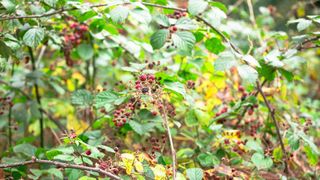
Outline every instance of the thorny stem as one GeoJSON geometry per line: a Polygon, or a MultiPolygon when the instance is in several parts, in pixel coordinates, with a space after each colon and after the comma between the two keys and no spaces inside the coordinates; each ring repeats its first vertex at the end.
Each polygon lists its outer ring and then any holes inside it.
{"type": "Polygon", "coordinates": [[[284,163],[285,167],[284,171],[287,175],[288,173],[288,160],[286,152],[283,141],[282,140],[278,123],[275,117],[275,110],[272,106],[271,108],[270,102],[267,99],[265,95],[259,82],[257,82],[257,87],[260,93],[261,94],[270,114],[274,124],[276,128],[276,132],[280,143],[283,154],[285,159],[284,163]]]}
{"type": "MultiPolygon", "coordinates": [[[[173,180],[177,179],[176,178],[176,167],[177,163],[176,156],[176,152],[174,147],[173,140],[170,129],[169,124],[167,117],[167,114],[166,109],[167,108],[163,107],[163,111],[162,116],[163,116],[164,124],[166,128],[167,133],[169,140],[170,148],[171,150],[172,162],[173,160],[172,164],[173,180]]],[[[163,106],[165,105],[164,101],[162,101],[163,106]]]]}
{"type": "MultiPolygon", "coordinates": [[[[39,117],[40,125],[40,146],[43,147],[44,147],[44,137],[43,120],[43,113],[41,109],[42,109],[41,102],[41,97],[39,92],[39,88],[37,83],[35,79],[34,86],[35,90],[36,98],[39,108],[38,107],[40,114],[40,119],[39,117]]],[[[33,54],[32,48],[30,47],[28,47],[29,52],[32,64],[32,70],[33,72],[36,71],[35,58],[33,54]]]]}
{"type": "Polygon", "coordinates": [[[70,168],[83,170],[95,172],[105,175],[111,178],[116,180],[120,180],[120,177],[112,173],[101,169],[97,167],[93,167],[81,165],[71,164],[61,162],[57,161],[46,160],[38,159],[34,158],[34,159],[27,161],[15,163],[7,164],[0,164],[0,169],[3,168],[9,168],[16,167],[24,165],[37,164],[50,164],[59,167],[66,168],[70,168]]]}

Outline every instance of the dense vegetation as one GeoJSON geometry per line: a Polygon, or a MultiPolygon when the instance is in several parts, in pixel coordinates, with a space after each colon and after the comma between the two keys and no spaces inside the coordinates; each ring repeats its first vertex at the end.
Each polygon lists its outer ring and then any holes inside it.
{"type": "Polygon", "coordinates": [[[29,0],[0,0],[0,179],[80,179],[84,180],[99,179],[175,179],[179,180],[224,179],[315,179],[319,178],[320,112],[320,30],[319,1],[227,0],[220,1],[204,0],[151,0],[147,1],[123,0],[29,0]]]}

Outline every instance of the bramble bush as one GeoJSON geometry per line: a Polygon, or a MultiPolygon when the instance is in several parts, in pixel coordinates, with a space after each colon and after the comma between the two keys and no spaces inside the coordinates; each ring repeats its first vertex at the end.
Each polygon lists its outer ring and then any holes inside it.
{"type": "Polygon", "coordinates": [[[315,179],[319,177],[320,76],[318,71],[320,67],[320,31],[319,1],[298,1],[226,0],[222,1],[196,0],[153,0],[145,1],[123,0],[33,0],[29,1],[13,0],[0,0],[0,149],[0,179],[79,179],[83,180],[100,179],[171,179],[175,180],[228,179],[315,179]]]}

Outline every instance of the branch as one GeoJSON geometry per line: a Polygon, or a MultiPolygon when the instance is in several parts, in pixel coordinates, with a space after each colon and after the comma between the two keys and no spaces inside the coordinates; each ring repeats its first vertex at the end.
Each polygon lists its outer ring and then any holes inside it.
{"type": "Polygon", "coordinates": [[[281,147],[285,160],[284,162],[285,166],[284,172],[287,174],[288,172],[288,160],[286,152],[283,141],[282,140],[278,123],[276,120],[275,115],[275,109],[272,107],[271,106],[265,95],[259,82],[257,82],[257,87],[260,93],[261,94],[270,114],[272,119],[274,123],[276,128],[276,132],[280,143],[281,147]]]}
{"type": "Polygon", "coordinates": [[[63,162],[47,160],[35,159],[32,160],[9,164],[0,164],[0,169],[3,168],[10,168],[24,165],[37,164],[49,164],[60,167],[65,168],[70,168],[83,170],[97,172],[100,174],[106,175],[107,176],[113,179],[120,180],[120,177],[107,171],[105,171],[97,167],[92,167],[80,165],[64,163],[63,162]]]}
{"type": "MultiPolygon", "coordinates": [[[[52,16],[58,14],[60,14],[64,12],[78,10],[78,8],[76,7],[72,7],[68,8],[61,8],[61,9],[50,12],[45,13],[43,14],[35,15],[17,16],[12,16],[0,17],[0,21],[10,20],[17,19],[24,19],[39,18],[52,16]]],[[[92,8],[103,7],[107,8],[113,6],[120,5],[133,4],[130,2],[117,2],[119,3],[108,4],[110,3],[101,4],[91,5],[87,8],[92,8]]],[[[185,9],[173,7],[171,7],[155,4],[144,2],[140,2],[146,6],[151,6],[165,9],[169,9],[173,10],[182,11],[186,12],[187,10],[185,9]]]]}

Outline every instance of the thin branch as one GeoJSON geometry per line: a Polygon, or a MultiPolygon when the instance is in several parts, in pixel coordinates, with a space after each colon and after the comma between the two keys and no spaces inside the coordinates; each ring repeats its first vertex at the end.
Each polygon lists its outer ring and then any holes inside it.
{"type": "MultiPolygon", "coordinates": [[[[44,122],[43,117],[43,112],[40,110],[42,109],[41,102],[41,97],[39,92],[39,88],[37,83],[35,80],[34,85],[35,91],[37,103],[38,103],[39,109],[38,107],[40,114],[39,120],[40,122],[40,146],[43,147],[44,147],[44,137],[43,120],[44,122]]],[[[33,53],[32,49],[29,46],[28,48],[32,64],[32,71],[36,71],[36,61],[34,56],[33,53]]]]}
{"type": "Polygon", "coordinates": [[[275,108],[271,107],[270,103],[267,99],[266,96],[262,90],[262,88],[258,81],[257,83],[257,87],[260,93],[261,94],[266,105],[273,121],[275,125],[276,129],[277,136],[279,140],[283,154],[285,159],[284,163],[285,167],[284,171],[287,175],[288,173],[288,161],[287,154],[285,149],[284,144],[282,140],[278,123],[275,117],[275,108]]]}
{"type": "Polygon", "coordinates": [[[97,172],[97,173],[105,175],[113,179],[120,180],[120,177],[110,172],[106,171],[103,170],[97,167],[92,167],[80,165],[64,163],[63,162],[47,160],[35,159],[31,160],[22,162],[7,164],[0,164],[0,169],[3,168],[9,168],[16,167],[24,165],[37,164],[50,164],[59,167],[66,168],[70,168],[83,170],[88,171],[97,172]]]}
{"type": "MultiPolygon", "coordinates": [[[[170,129],[169,124],[167,117],[167,114],[165,106],[163,109],[163,113],[162,114],[163,118],[167,133],[169,140],[170,148],[171,150],[172,162],[173,160],[172,164],[173,180],[177,179],[176,178],[176,165],[177,167],[176,153],[173,142],[173,140],[170,129]]],[[[163,106],[165,105],[164,102],[165,103],[163,100],[163,106]]]]}
{"type": "MultiPolygon", "coordinates": [[[[38,18],[49,17],[58,14],[60,14],[67,11],[71,11],[78,10],[78,8],[76,7],[72,7],[68,8],[62,8],[58,10],[53,11],[42,14],[36,15],[17,16],[11,16],[1,17],[0,20],[1,21],[17,19],[25,19],[38,18]]],[[[113,6],[119,5],[123,5],[132,4],[131,2],[117,2],[119,3],[115,3],[111,4],[109,3],[101,4],[91,5],[87,8],[92,8],[103,7],[107,8],[113,6]]],[[[173,7],[171,7],[155,4],[144,2],[140,2],[146,6],[151,6],[165,9],[169,9],[179,11],[187,12],[187,10],[185,9],[173,7]]]]}

